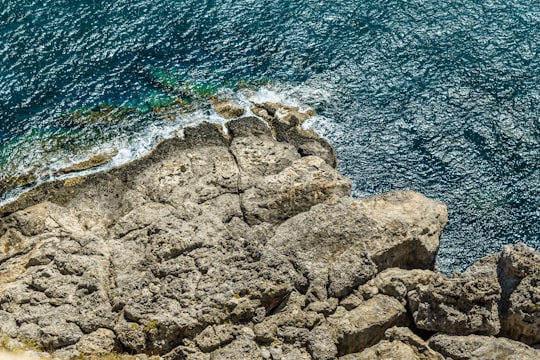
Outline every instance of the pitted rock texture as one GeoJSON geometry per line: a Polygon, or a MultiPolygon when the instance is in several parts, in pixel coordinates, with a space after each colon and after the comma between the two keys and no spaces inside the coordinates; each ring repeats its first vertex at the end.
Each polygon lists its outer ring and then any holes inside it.
{"type": "Polygon", "coordinates": [[[497,333],[500,315],[503,323],[522,324],[519,336],[535,339],[534,331],[526,327],[522,296],[532,296],[533,278],[526,280],[535,261],[509,250],[497,259],[512,281],[504,285],[489,261],[481,268],[494,279],[494,287],[473,286],[466,274],[450,280],[435,272],[433,267],[441,232],[447,221],[446,206],[412,191],[398,191],[362,199],[350,199],[351,182],[337,172],[333,148],[314,133],[301,128],[302,121],[311,114],[277,104],[261,104],[257,110],[268,122],[252,117],[229,121],[226,135],[218,125],[205,123],[184,130],[184,137],[163,141],[147,157],[104,173],[43,184],[0,209],[0,332],[8,337],[26,339],[63,358],[100,356],[112,352],[152,355],[166,359],[283,359],[386,358],[401,356],[422,359],[440,359],[439,354],[411,331],[428,330],[420,333],[425,338],[450,328],[457,314],[464,314],[467,333],[497,333]],[[453,303],[449,296],[446,284],[462,299],[453,303]],[[488,289],[488,298],[470,290],[488,289]],[[505,316],[496,312],[502,303],[505,316]]]}
{"type": "Polygon", "coordinates": [[[436,276],[432,282],[426,285],[419,285],[408,293],[409,304],[415,324],[418,328],[438,332],[443,331],[449,334],[458,334],[467,335],[473,333],[492,335],[498,334],[500,330],[500,325],[498,313],[498,305],[501,291],[498,282],[491,279],[478,278],[469,281],[460,278],[452,279],[447,279],[441,276],[436,276]]]}
{"type": "MultiPolygon", "coordinates": [[[[447,219],[444,206],[412,192],[396,193],[366,200],[349,200],[351,182],[334,170],[335,159],[328,161],[298,148],[307,143],[325,143],[312,135],[301,142],[303,131],[295,134],[296,144],[276,140],[276,131],[285,131],[291,138],[299,123],[273,130],[255,117],[228,122],[228,136],[216,125],[204,124],[195,129],[186,129],[184,138],[164,141],[147,157],[126,166],[103,173],[73,180],[42,185],[1,210],[0,298],[1,330],[11,336],[31,339],[48,350],[74,354],[112,350],[164,355],[174,351],[224,354],[240,347],[252,351],[259,351],[257,344],[270,344],[278,339],[300,344],[303,352],[329,358],[337,348],[333,332],[324,327],[325,318],[335,311],[339,299],[375,275],[379,267],[412,265],[405,254],[414,250],[424,268],[433,263],[440,233],[447,219]],[[240,324],[249,324],[254,338],[240,337],[240,324]],[[392,259],[380,260],[392,253],[392,259]]],[[[380,319],[380,333],[389,325],[406,323],[404,308],[400,308],[394,317],[380,319]]],[[[281,350],[284,354],[293,350],[284,346],[281,350]]]]}
{"type": "Polygon", "coordinates": [[[532,360],[540,358],[540,350],[532,348],[522,343],[504,338],[498,338],[487,336],[472,335],[464,336],[456,336],[443,334],[439,334],[432,337],[429,341],[429,346],[443,355],[447,358],[458,360],[478,360],[482,359],[505,360],[532,360]]]}
{"type": "Polygon", "coordinates": [[[523,243],[504,246],[500,253],[487,256],[474,265],[463,274],[464,277],[481,277],[499,282],[502,292],[499,307],[501,327],[500,335],[529,344],[540,344],[540,254],[523,243]]]}

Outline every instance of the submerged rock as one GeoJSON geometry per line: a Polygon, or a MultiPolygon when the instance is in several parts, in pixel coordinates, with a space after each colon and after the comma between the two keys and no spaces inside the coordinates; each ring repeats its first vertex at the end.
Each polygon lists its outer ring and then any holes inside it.
{"type": "Polygon", "coordinates": [[[97,167],[105,164],[109,162],[119,153],[115,151],[111,153],[100,154],[93,156],[89,159],[84,161],[65,168],[59,170],[59,173],[63,173],[65,174],[89,169],[97,167]]]}

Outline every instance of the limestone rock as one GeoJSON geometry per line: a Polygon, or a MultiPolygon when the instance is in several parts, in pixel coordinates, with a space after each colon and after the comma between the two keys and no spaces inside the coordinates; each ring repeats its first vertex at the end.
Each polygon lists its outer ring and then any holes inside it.
{"type": "Polygon", "coordinates": [[[89,169],[103,165],[111,161],[113,157],[117,155],[118,151],[115,151],[110,153],[100,154],[93,156],[89,159],[84,161],[65,168],[58,171],[61,173],[70,173],[89,169]]]}
{"type": "Polygon", "coordinates": [[[258,341],[264,343],[269,343],[277,340],[282,340],[287,341],[287,333],[294,329],[300,334],[303,328],[308,331],[313,329],[316,325],[321,323],[324,319],[324,315],[314,312],[304,310],[305,302],[305,297],[297,293],[292,293],[281,311],[271,316],[266,317],[264,321],[254,325],[254,329],[255,335],[258,341]],[[282,337],[279,339],[278,336],[282,337]]]}
{"type": "Polygon", "coordinates": [[[222,360],[239,358],[239,357],[247,359],[259,360],[263,360],[262,352],[256,342],[251,339],[247,337],[239,337],[229,344],[223,347],[216,350],[210,354],[210,359],[214,360],[222,360]]]}
{"type": "Polygon", "coordinates": [[[79,327],[73,323],[69,323],[60,321],[56,322],[55,323],[44,327],[41,330],[42,333],[41,338],[41,342],[44,348],[50,350],[54,350],[69,345],[76,344],[83,334],[79,327]]]}
{"type": "MultiPolygon", "coordinates": [[[[309,288],[308,292],[313,299],[326,300],[328,296],[328,278],[330,269],[334,263],[338,263],[347,256],[346,252],[359,254],[365,252],[377,267],[379,271],[389,267],[417,268],[432,268],[438,247],[440,234],[446,222],[447,215],[445,206],[414,192],[405,191],[386,194],[369,198],[353,200],[342,198],[335,204],[320,204],[286,221],[277,228],[275,236],[268,242],[266,254],[275,258],[275,252],[293,255],[295,266],[307,279],[309,288]]],[[[350,286],[341,287],[338,291],[340,296],[346,295],[346,289],[368,280],[375,273],[367,266],[364,273],[354,278],[349,278],[350,286]]],[[[337,278],[333,276],[334,283],[337,278]]]]}
{"type": "Polygon", "coordinates": [[[329,296],[339,298],[348,294],[362,284],[373,277],[377,274],[377,267],[369,257],[366,252],[360,252],[356,249],[346,249],[331,265],[329,270],[328,281],[329,281],[328,290],[329,296]]]}
{"type": "Polygon", "coordinates": [[[201,350],[205,352],[210,352],[220,347],[225,345],[235,339],[235,336],[238,331],[236,327],[232,325],[223,324],[219,325],[209,326],[195,337],[195,341],[201,350]]]}
{"type": "Polygon", "coordinates": [[[433,271],[416,269],[407,270],[398,268],[389,268],[377,274],[374,278],[363,285],[356,291],[357,295],[366,299],[370,298],[379,293],[394,297],[399,300],[405,305],[406,303],[408,292],[416,288],[417,285],[427,285],[433,282],[436,275],[433,271]]]}
{"type": "Polygon", "coordinates": [[[354,310],[348,311],[339,306],[335,313],[328,318],[329,325],[333,328],[336,333],[336,339],[338,346],[338,354],[341,356],[351,353],[358,352],[377,343],[384,338],[385,331],[394,326],[404,326],[408,325],[408,321],[406,311],[402,304],[396,299],[383,295],[378,295],[360,304],[354,310]]]}
{"type": "Polygon", "coordinates": [[[279,223],[297,214],[310,209],[313,205],[327,201],[331,201],[350,194],[351,182],[339,174],[322,159],[314,156],[300,157],[298,150],[293,144],[280,142],[273,139],[270,130],[255,119],[243,119],[228,123],[228,128],[234,137],[230,148],[240,171],[238,183],[245,220],[251,225],[263,222],[279,223]]]}
{"type": "Polygon", "coordinates": [[[504,246],[502,252],[498,267],[500,281],[503,291],[503,297],[501,305],[501,335],[530,344],[540,343],[540,254],[524,244],[520,243],[513,246],[504,246]]]}
{"type": "Polygon", "coordinates": [[[360,353],[351,354],[338,358],[341,360],[376,360],[380,359],[389,360],[401,360],[405,359],[410,360],[419,360],[424,358],[420,358],[413,348],[399,341],[389,342],[391,341],[383,340],[382,341],[373,346],[366,349],[360,353]]]}
{"type": "Polygon", "coordinates": [[[232,119],[241,117],[245,112],[244,108],[236,103],[233,99],[217,99],[212,102],[215,111],[221,116],[226,119],[232,119]]]}
{"type": "Polygon", "coordinates": [[[486,256],[468,269],[461,276],[465,278],[488,278],[499,282],[502,292],[499,306],[501,327],[500,335],[529,344],[535,344],[540,343],[540,293],[537,288],[540,281],[540,254],[524,244],[518,244],[504,246],[502,252],[486,256]]]}
{"type": "Polygon", "coordinates": [[[90,334],[86,334],[81,337],[76,346],[77,349],[80,353],[88,355],[94,355],[109,354],[113,351],[116,337],[113,331],[108,329],[100,328],[90,334]]]}
{"type": "Polygon", "coordinates": [[[298,107],[285,106],[281,104],[268,102],[261,104],[257,104],[251,109],[254,114],[264,119],[268,122],[273,133],[277,140],[286,142],[298,147],[298,152],[303,156],[315,155],[325,160],[333,168],[337,168],[337,163],[335,153],[332,147],[311,130],[306,130],[302,127],[302,123],[308,118],[316,114],[314,110],[310,109],[304,112],[299,111],[298,107]]]}
{"type": "Polygon", "coordinates": [[[374,359],[397,360],[407,359],[408,360],[444,360],[445,358],[439,353],[430,348],[426,342],[407,328],[394,327],[387,330],[385,334],[386,338],[375,345],[366,349],[359,353],[351,354],[340,358],[340,360],[370,360],[374,359]]]}
{"type": "Polygon", "coordinates": [[[498,313],[498,303],[501,291],[498,282],[488,278],[479,278],[468,281],[460,278],[448,279],[440,275],[435,278],[433,282],[426,285],[419,285],[408,294],[408,303],[415,323],[418,328],[436,332],[440,331],[450,334],[469,334],[474,333],[492,335],[498,334],[500,330],[500,325],[498,313]]]}
{"type": "Polygon", "coordinates": [[[540,358],[540,350],[535,349],[519,342],[503,338],[498,338],[487,336],[472,335],[464,336],[457,336],[442,334],[438,334],[429,339],[429,346],[447,358],[458,360],[478,360],[483,359],[506,360],[534,360],[540,358]]]}
{"type": "Polygon", "coordinates": [[[424,275],[396,275],[391,285],[373,285],[380,293],[368,298],[355,291],[382,270],[390,267],[431,269],[446,216],[445,206],[413,192],[396,192],[365,199],[349,200],[351,182],[336,171],[332,146],[315,134],[301,128],[301,122],[309,115],[292,108],[269,104],[266,108],[271,126],[254,117],[230,121],[226,135],[220,125],[204,123],[184,130],[184,137],[165,140],[145,157],[115,169],[70,180],[44,183],[0,209],[0,329],[10,336],[32,341],[66,358],[117,350],[135,354],[155,354],[167,359],[254,358],[329,358],[370,347],[380,340],[388,327],[408,324],[401,287],[408,289],[424,275]]]}
{"type": "Polygon", "coordinates": [[[314,328],[310,333],[308,343],[308,348],[313,359],[316,360],[328,360],[335,359],[337,355],[338,350],[336,345],[333,339],[331,331],[326,325],[322,325],[314,328]]]}

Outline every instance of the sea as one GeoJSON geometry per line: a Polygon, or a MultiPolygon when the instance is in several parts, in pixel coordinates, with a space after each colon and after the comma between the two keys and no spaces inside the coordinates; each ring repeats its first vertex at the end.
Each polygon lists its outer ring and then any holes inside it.
{"type": "Polygon", "coordinates": [[[540,251],[540,6],[531,0],[383,0],[334,1],[304,0],[276,1],[250,0],[0,0],[0,182],[11,184],[0,193],[0,202],[5,203],[35,185],[58,177],[58,170],[98,154],[109,153],[114,159],[97,170],[121,164],[146,154],[157,142],[203,120],[223,122],[208,103],[213,96],[233,97],[248,110],[252,102],[279,101],[304,108],[313,107],[318,113],[305,124],[329,140],[336,148],[340,171],[353,180],[353,196],[360,197],[398,189],[412,189],[448,204],[449,222],[442,236],[437,266],[443,273],[461,271],[488,253],[499,251],[503,245],[523,242],[540,251]]]}

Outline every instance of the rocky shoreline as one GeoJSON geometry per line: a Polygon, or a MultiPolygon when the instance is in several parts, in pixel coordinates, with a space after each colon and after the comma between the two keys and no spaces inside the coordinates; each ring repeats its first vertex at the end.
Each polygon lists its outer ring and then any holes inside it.
{"type": "Polygon", "coordinates": [[[361,199],[350,199],[351,181],[337,172],[333,147],[314,133],[301,128],[301,124],[311,113],[269,102],[253,107],[254,116],[229,121],[226,134],[219,125],[206,123],[184,130],[184,137],[162,141],[149,156],[106,172],[43,184],[0,209],[0,331],[6,338],[28,341],[58,358],[98,358],[114,353],[141,358],[186,359],[540,359],[540,323],[540,254],[524,245],[507,246],[498,254],[489,255],[461,274],[449,278],[435,271],[434,264],[447,214],[445,205],[410,191],[398,191],[361,199]]]}

